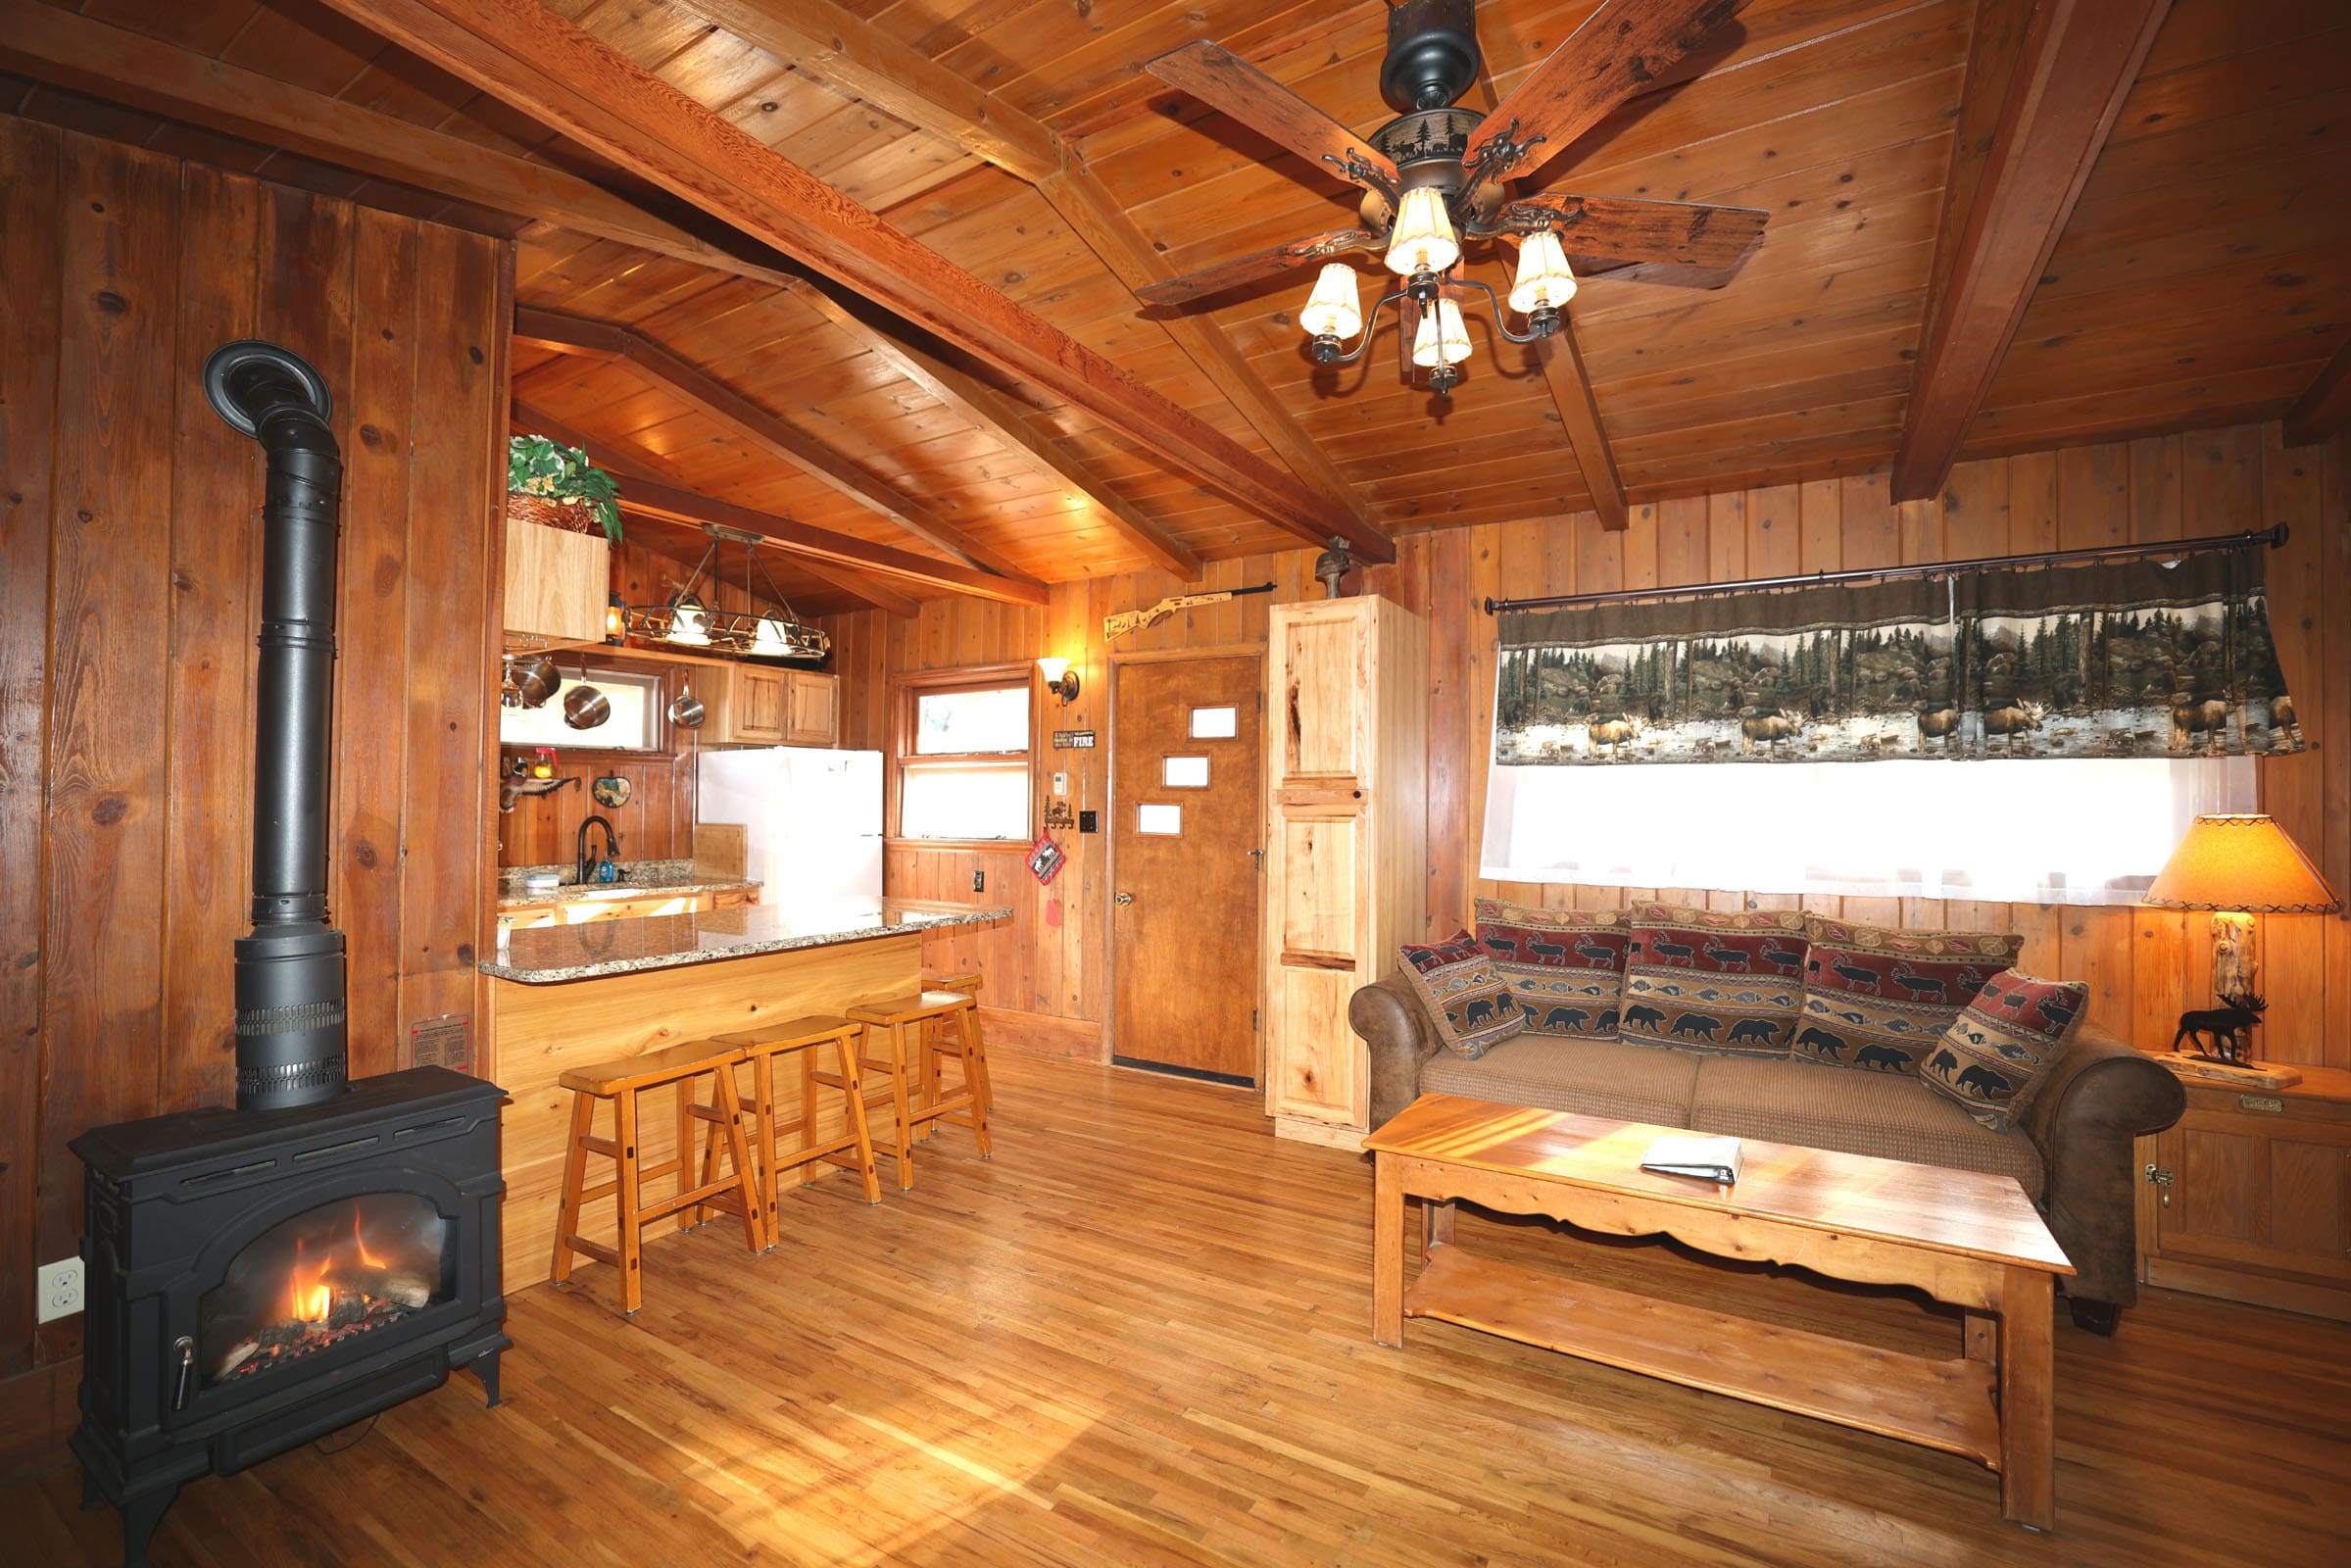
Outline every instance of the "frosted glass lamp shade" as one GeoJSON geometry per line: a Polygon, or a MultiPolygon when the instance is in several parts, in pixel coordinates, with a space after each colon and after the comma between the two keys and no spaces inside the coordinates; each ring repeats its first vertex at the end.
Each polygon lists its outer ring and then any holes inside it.
{"type": "Polygon", "coordinates": [[[1357,276],[1352,267],[1334,261],[1323,266],[1307,303],[1298,318],[1308,336],[1328,336],[1344,339],[1355,337],[1362,324],[1357,276]]]}
{"type": "Polygon", "coordinates": [[[1528,236],[1520,248],[1516,277],[1507,301],[1512,309],[1523,315],[1532,315],[1537,309],[1562,309],[1576,292],[1577,284],[1556,232],[1546,229],[1528,236]]]}
{"type": "Polygon", "coordinates": [[[1471,346],[1458,306],[1450,298],[1439,300],[1434,310],[1424,310],[1415,337],[1412,358],[1415,367],[1428,368],[1458,364],[1470,356],[1471,346]]]}
{"type": "Polygon", "coordinates": [[[1443,273],[1453,266],[1460,256],[1458,240],[1446,215],[1443,194],[1433,187],[1420,187],[1404,193],[1385,261],[1390,270],[1404,277],[1420,273],[1443,273]]]}
{"type": "Polygon", "coordinates": [[[665,641],[692,646],[707,646],[710,642],[706,610],[692,594],[682,596],[673,603],[671,619],[665,641]]]}
{"type": "Polygon", "coordinates": [[[1043,657],[1036,661],[1048,686],[1059,683],[1068,668],[1070,661],[1064,658],[1043,657]]]}
{"type": "Polygon", "coordinates": [[[2335,912],[2342,905],[2316,868],[2270,815],[2248,814],[2199,814],[2144,897],[2146,905],[2174,909],[2229,911],[2265,914],[2335,912]]]}

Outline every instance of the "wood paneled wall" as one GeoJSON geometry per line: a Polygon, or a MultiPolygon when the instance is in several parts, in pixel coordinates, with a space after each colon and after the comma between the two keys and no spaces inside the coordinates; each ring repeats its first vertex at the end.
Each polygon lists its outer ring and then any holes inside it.
{"type": "MultiPolygon", "coordinates": [[[[2313,751],[2261,764],[2264,799],[2341,891],[2351,892],[2351,532],[2345,512],[2346,444],[2286,450],[2274,423],[1962,464],[1939,501],[1891,505],[1881,474],[1735,492],[1636,508],[1630,529],[1611,535],[1589,514],[1405,535],[1396,564],[1365,572],[1366,584],[1431,619],[1428,925],[1442,935],[1468,921],[1480,893],[1558,906],[1611,906],[1629,891],[1477,881],[1494,670],[1494,622],[1477,607],[1485,597],[1592,591],[2224,533],[2286,520],[2293,542],[2268,559],[2279,643],[2313,751]]],[[[1184,589],[1166,573],[1145,572],[1057,586],[1043,612],[958,600],[933,600],[913,621],[868,612],[835,620],[848,745],[888,747],[888,674],[1056,654],[1080,668],[1085,690],[1058,726],[1108,729],[1102,616],[1184,589]]],[[[2025,931],[2027,966],[2088,981],[2100,1022],[2146,1044],[2166,1044],[2178,1011],[2204,997],[2210,960],[2205,918],[2128,909],[1824,899],[1814,906],[1888,923],[1966,925],[2025,931]]],[[[991,889],[1016,888],[1020,915],[1009,929],[965,943],[989,972],[988,1002],[1064,1020],[1102,1020],[1106,884],[1102,837],[1061,834],[1071,858],[1053,888],[1039,891],[1014,853],[974,857],[897,845],[887,863],[892,891],[969,898],[969,862],[989,862],[991,889]]],[[[2266,921],[2263,952],[2271,1008],[2261,1049],[2273,1057],[2351,1066],[2351,922],[2296,916],[2266,921]]],[[[1319,596],[1305,551],[1211,564],[1206,580],[1217,587],[1275,580],[1277,594],[1193,612],[1118,645],[1122,649],[1262,646],[1267,602],[1319,596]]],[[[1107,755],[1062,753],[1090,805],[1104,805],[1107,755]]],[[[1657,889],[1697,902],[1737,905],[1736,894],[1657,889]]]]}
{"type": "MultiPolygon", "coordinates": [[[[580,783],[546,794],[519,797],[513,811],[498,813],[498,863],[501,867],[569,863],[576,858],[578,828],[590,813],[606,816],[619,836],[621,862],[692,857],[695,769],[692,750],[682,754],[631,754],[612,752],[559,753],[559,773],[578,776],[580,783]],[[587,791],[594,780],[611,774],[631,781],[629,803],[617,808],[594,804],[587,791]]],[[[530,758],[532,748],[504,748],[503,759],[530,758]]]]}
{"type": "Polygon", "coordinates": [[[220,342],[253,335],[286,344],[318,366],[331,387],[345,469],[330,900],[348,941],[353,1075],[394,1069],[411,1018],[477,1011],[474,949],[486,924],[494,695],[487,680],[498,617],[511,245],[117,144],[0,116],[0,1456],[71,1408],[78,1316],[34,1330],[33,1267],[76,1250],[82,1172],[65,1143],[90,1126],[229,1100],[232,1092],[232,942],[248,925],[252,715],[263,460],[201,397],[199,367],[220,342]]]}

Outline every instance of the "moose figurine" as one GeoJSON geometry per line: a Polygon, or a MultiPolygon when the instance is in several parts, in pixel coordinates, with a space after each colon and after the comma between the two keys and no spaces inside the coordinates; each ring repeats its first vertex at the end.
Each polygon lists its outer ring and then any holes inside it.
{"type": "Polygon", "coordinates": [[[2249,1030],[2260,1022],[2267,1001],[2258,995],[2220,998],[2227,1005],[2210,1009],[2183,1011],[2172,1050],[2180,1051],[2183,1040],[2189,1042],[2200,1055],[2240,1065],[2249,1058],[2249,1030]]]}

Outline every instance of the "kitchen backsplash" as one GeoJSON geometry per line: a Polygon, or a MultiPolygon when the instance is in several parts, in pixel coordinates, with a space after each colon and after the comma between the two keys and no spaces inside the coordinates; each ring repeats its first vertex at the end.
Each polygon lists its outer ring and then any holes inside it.
{"type": "MultiPolygon", "coordinates": [[[[690,881],[694,876],[694,861],[690,858],[663,858],[633,860],[623,857],[620,863],[627,884],[655,887],[690,881]]],[[[524,879],[534,874],[556,873],[561,881],[569,881],[577,869],[570,861],[554,864],[501,867],[500,872],[500,897],[513,897],[524,892],[524,879]]]]}

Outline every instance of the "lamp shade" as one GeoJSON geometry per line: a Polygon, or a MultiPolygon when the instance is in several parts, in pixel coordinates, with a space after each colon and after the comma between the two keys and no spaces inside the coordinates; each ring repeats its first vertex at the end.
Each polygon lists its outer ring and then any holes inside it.
{"type": "Polygon", "coordinates": [[[1042,657],[1037,660],[1038,665],[1048,685],[1057,684],[1066,672],[1071,662],[1065,658],[1042,657]]]}
{"type": "Polygon", "coordinates": [[[1311,336],[1331,336],[1344,339],[1357,335],[1362,323],[1357,278],[1354,270],[1345,263],[1333,262],[1323,267],[1313,287],[1308,303],[1299,314],[1300,326],[1311,336]]]}
{"type": "Polygon", "coordinates": [[[1576,292],[1577,284],[1556,232],[1545,228],[1528,236],[1521,246],[1516,276],[1507,301],[1512,309],[1525,316],[1543,308],[1556,309],[1563,307],[1576,292]]]}
{"type": "Polygon", "coordinates": [[[1397,274],[1441,273],[1451,268],[1461,255],[1458,241],[1447,216],[1443,195],[1437,188],[1424,186],[1403,193],[1386,259],[1387,266],[1397,274]]]}
{"type": "Polygon", "coordinates": [[[2271,816],[2264,814],[2215,814],[2198,815],[2144,897],[2146,905],[2165,908],[2254,913],[2331,913],[2342,907],[2339,901],[2313,864],[2271,816]]]}
{"type": "Polygon", "coordinates": [[[1458,306],[1448,298],[1440,300],[1434,310],[1424,310],[1415,336],[1412,358],[1414,366],[1426,368],[1454,365],[1470,357],[1471,346],[1458,306]]]}

